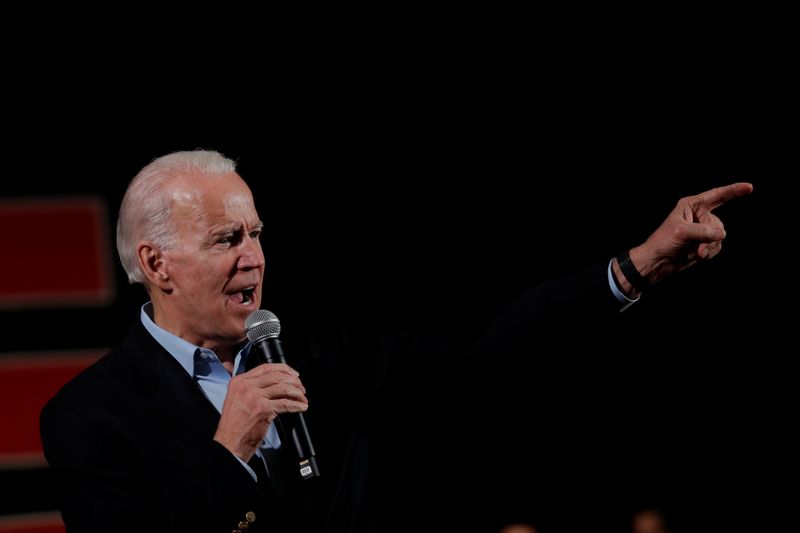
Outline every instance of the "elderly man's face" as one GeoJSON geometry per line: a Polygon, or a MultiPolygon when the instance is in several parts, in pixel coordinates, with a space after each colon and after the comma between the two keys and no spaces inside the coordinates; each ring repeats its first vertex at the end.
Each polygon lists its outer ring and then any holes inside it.
{"type": "Polygon", "coordinates": [[[250,190],[236,173],[221,177],[177,182],[178,194],[172,209],[172,216],[178,235],[178,246],[164,251],[165,269],[172,283],[171,293],[162,307],[162,317],[156,312],[156,321],[168,330],[197,345],[212,348],[220,344],[230,345],[244,340],[244,321],[249,314],[260,306],[264,268],[264,258],[259,239],[261,225],[250,190]]]}

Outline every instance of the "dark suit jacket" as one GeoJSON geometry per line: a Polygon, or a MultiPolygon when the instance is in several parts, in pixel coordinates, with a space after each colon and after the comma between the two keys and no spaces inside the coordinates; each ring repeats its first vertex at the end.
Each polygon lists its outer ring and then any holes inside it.
{"type": "Polygon", "coordinates": [[[297,341],[291,354],[307,353],[309,371],[300,370],[315,409],[309,411],[312,434],[323,435],[323,446],[317,446],[323,476],[320,482],[297,487],[284,499],[263,482],[260,487],[228,451],[212,440],[220,415],[180,365],[148,333],[137,319],[123,343],[64,387],[42,411],[41,428],[45,454],[58,477],[63,500],[62,513],[68,532],[170,531],[234,531],[247,522],[247,531],[371,531],[375,496],[368,488],[370,479],[368,435],[377,412],[392,394],[404,394],[419,365],[444,361],[445,366],[504,351],[525,339],[534,322],[548,312],[571,308],[612,310],[619,307],[608,290],[605,263],[528,291],[485,320],[465,325],[462,330],[442,335],[398,335],[390,342],[354,340],[350,337],[333,335],[333,341],[297,341]],[[314,386],[323,392],[314,397],[314,386]]]}
{"type": "Polygon", "coordinates": [[[212,439],[219,419],[219,414],[184,369],[149,334],[138,320],[122,344],[67,385],[42,411],[41,428],[46,457],[57,470],[63,486],[63,517],[70,531],[233,531],[243,521],[249,524],[248,531],[262,531],[261,524],[285,522],[286,510],[273,491],[260,488],[232,454],[212,439]]]}

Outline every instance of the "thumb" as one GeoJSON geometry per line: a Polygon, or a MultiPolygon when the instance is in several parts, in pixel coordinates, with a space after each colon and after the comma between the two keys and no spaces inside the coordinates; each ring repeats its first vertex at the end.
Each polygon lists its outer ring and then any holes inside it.
{"type": "Polygon", "coordinates": [[[695,223],[687,223],[684,227],[684,233],[687,241],[709,242],[720,241],[725,238],[726,234],[724,229],[707,224],[695,223]]]}

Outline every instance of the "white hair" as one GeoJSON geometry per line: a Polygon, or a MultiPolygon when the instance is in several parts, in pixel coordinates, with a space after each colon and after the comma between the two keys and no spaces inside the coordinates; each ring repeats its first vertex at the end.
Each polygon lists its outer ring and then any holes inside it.
{"type": "Polygon", "coordinates": [[[163,250],[175,246],[177,242],[176,230],[171,217],[172,203],[179,191],[170,190],[168,184],[175,178],[189,175],[209,177],[225,175],[236,171],[236,163],[216,151],[197,150],[175,152],[155,159],[141,170],[131,181],[123,198],[117,224],[117,248],[122,265],[126,272],[130,283],[145,283],[145,277],[139,266],[136,247],[141,240],[149,240],[163,250]]]}

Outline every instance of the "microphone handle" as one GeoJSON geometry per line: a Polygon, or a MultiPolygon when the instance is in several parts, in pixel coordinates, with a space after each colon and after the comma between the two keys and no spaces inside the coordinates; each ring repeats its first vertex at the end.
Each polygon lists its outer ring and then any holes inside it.
{"type": "MultiPolygon", "coordinates": [[[[315,457],[316,453],[311,440],[309,431],[302,413],[282,413],[275,420],[279,434],[283,442],[291,441],[295,449],[300,473],[304,480],[319,477],[320,473],[315,457]]],[[[286,363],[280,340],[276,337],[267,337],[256,342],[256,348],[262,362],[271,363],[286,363]]]]}

